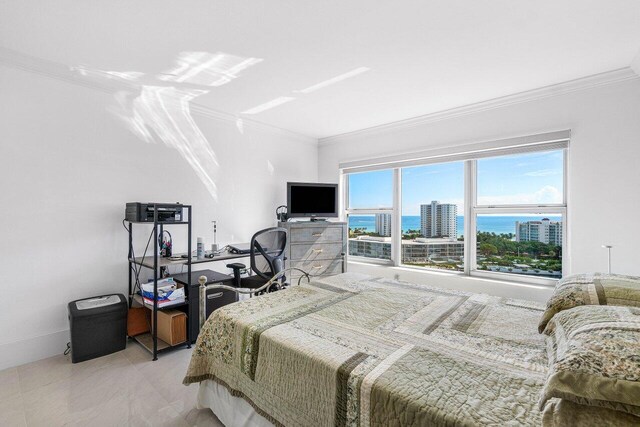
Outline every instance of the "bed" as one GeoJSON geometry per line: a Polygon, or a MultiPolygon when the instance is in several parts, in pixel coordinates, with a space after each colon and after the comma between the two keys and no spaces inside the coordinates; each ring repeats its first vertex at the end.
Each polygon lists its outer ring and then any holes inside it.
{"type": "Polygon", "coordinates": [[[351,273],[344,273],[231,305],[215,312],[207,321],[200,334],[184,383],[200,383],[199,406],[211,408],[226,425],[347,426],[395,425],[542,425],[538,402],[547,370],[544,338],[536,329],[544,307],[539,303],[455,291],[351,273]]]}

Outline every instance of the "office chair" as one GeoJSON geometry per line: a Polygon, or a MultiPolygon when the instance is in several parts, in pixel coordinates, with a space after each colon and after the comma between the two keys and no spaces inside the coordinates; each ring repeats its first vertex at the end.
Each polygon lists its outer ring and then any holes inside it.
{"type": "MultiPolygon", "coordinates": [[[[285,249],[287,238],[287,229],[279,227],[273,227],[258,231],[251,239],[250,246],[250,260],[251,270],[256,274],[242,278],[240,271],[247,267],[241,263],[235,263],[227,264],[227,268],[233,269],[234,283],[235,287],[248,288],[257,288],[265,284],[274,276],[284,269],[285,253],[285,249]]],[[[267,291],[270,292],[280,289],[281,285],[273,285],[267,291]]],[[[286,278],[282,278],[281,283],[285,282],[286,278]]]]}

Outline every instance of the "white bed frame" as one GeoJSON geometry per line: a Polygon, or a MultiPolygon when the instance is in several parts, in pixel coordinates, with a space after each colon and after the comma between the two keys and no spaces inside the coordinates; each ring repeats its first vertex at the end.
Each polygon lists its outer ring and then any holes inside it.
{"type": "Polygon", "coordinates": [[[207,408],[213,411],[217,418],[227,427],[274,427],[272,423],[256,412],[254,408],[243,398],[234,396],[223,386],[212,380],[205,380],[200,383],[199,387],[197,409],[203,409],[207,408]]]}

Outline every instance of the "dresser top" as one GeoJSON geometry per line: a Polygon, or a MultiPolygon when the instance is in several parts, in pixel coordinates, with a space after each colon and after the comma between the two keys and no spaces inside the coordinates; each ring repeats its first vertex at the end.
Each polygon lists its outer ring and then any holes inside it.
{"type": "Polygon", "coordinates": [[[278,227],[320,227],[339,226],[343,226],[348,224],[346,222],[334,221],[289,221],[287,222],[278,222],[278,227]]]}

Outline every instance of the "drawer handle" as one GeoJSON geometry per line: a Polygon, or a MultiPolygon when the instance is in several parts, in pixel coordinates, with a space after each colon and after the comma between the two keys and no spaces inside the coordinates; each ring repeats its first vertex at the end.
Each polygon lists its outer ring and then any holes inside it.
{"type": "Polygon", "coordinates": [[[218,298],[223,296],[223,292],[218,292],[213,294],[207,295],[207,299],[213,299],[218,298]]]}
{"type": "Polygon", "coordinates": [[[322,265],[318,265],[320,266],[314,266],[311,268],[318,269],[325,267],[322,265]]]}
{"type": "Polygon", "coordinates": [[[323,249],[312,249],[312,252],[320,253],[323,252],[323,249]]]}
{"type": "Polygon", "coordinates": [[[322,235],[322,233],[320,232],[318,233],[313,233],[312,236],[315,237],[321,237],[322,235]]]}

